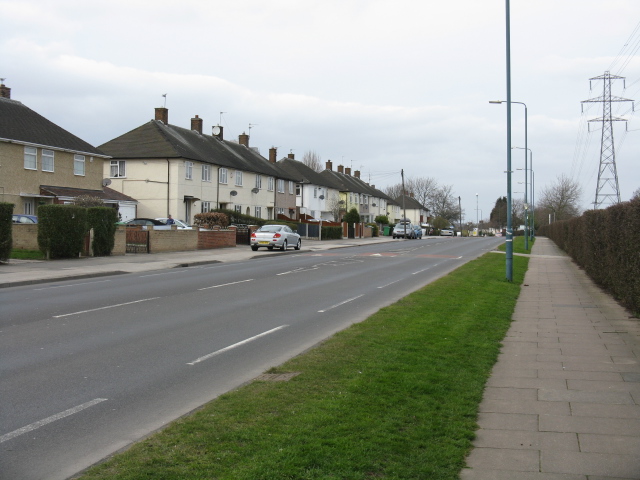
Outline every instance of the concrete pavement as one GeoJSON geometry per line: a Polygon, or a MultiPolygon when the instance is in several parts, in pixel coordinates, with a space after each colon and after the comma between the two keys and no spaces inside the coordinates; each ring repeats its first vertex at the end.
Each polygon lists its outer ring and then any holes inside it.
{"type": "Polygon", "coordinates": [[[513,317],[513,322],[504,340],[501,354],[488,381],[479,413],[477,437],[460,479],[468,480],[639,480],[640,475],[640,321],[601,290],[548,238],[538,237],[533,247],[529,266],[513,317]]]}

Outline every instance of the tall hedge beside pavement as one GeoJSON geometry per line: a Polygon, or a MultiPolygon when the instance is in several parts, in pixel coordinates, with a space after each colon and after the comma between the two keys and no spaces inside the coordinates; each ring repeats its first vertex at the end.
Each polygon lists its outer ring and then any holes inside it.
{"type": "Polygon", "coordinates": [[[82,251],[84,239],[87,232],[87,208],[71,205],[43,205],[38,208],[38,244],[40,249],[48,259],[78,257],[82,251]]]}
{"type": "Polygon", "coordinates": [[[88,228],[93,230],[92,252],[94,256],[109,256],[113,250],[115,243],[116,222],[118,221],[117,212],[114,208],[106,207],[91,207],[87,209],[87,220],[88,228]]]}
{"type": "Polygon", "coordinates": [[[14,205],[10,203],[0,203],[0,261],[7,261],[11,255],[12,247],[12,217],[14,205]]]}

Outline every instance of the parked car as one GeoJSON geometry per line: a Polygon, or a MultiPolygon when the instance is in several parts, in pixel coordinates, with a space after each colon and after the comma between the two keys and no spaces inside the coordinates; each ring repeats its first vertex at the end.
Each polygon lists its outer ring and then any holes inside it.
{"type": "Polygon", "coordinates": [[[160,221],[155,219],[145,218],[136,218],[128,220],[121,222],[116,223],[119,224],[129,226],[136,226],[140,225],[145,226],[166,226],[166,224],[160,221]]]}
{"type": "Polygon", "coordinates": [[[449,227],[441,230],[440,233],[441,236],[455,236],[455,231],[453,228],[449,227]]]}
{"type": "Polygon", "coordinates": [[[294,246],[295,250],[300,250],[301,246],[301,237],[289,227],[285,225],[264,225],[251,234],[250,241],[251,249],[257,251],[259,247],[265,247],[269,250],[273,250],[274,247],[277,247],[284,251],[290,246],[294,246]]]}
{"type": "Polygon", "coordinates": [[[13,214],[12,217],[12,221],[13,223],[22,224],[37,224],[38,220],[37,216],[32,215],[20,214],[13,214]]]}
{"type": "Polygon", "coordinates": [[[423,235],[423,229],[418,225],[413,225],[414,233],[415,231],[415,237],[413,238],[417,238],[421,239],[423,235]]]}
{"type": "MultiPolygon", "coordinates": [[[[194,228],[185,222],[183,220],[173,219],[175,224],[176,225],[178,230],[191,230],[194,228]]],[[[162,218],[158,218],[154,219],[162,222],[165,226],[167,223],[168,218],[164,217],[162,218]]]]}
{"type": "Polygon", "coordinates": [[[392,234],[393,239],[400,238],[405,238],[409,239],[416,238],[415,229],[414,231],[413,225],[409,222],[400,222],[395,225],[392,234]]]}

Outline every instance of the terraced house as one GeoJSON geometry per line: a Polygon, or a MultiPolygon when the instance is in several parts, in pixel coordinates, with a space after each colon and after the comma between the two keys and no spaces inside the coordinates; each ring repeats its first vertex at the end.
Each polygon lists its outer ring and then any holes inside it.
{"type": "Polygon", "coordinates": [[[191,119],[190,129],[168,124],[168,108],[155,108],[155,118],[135,129],[103,144],[98,147],[112,158],[104,166],[104,175],[111,180],[111,188],[128,195],[135,196],[139,203],[138,216],[155,218],[170,215],[191,223],[196,213],[223,208],[265,219],[276,219],[280,215],[293,219],[296,214],[295,179],[276,165],[276,148],[271,148],[268,160],[249,146],[249,136],[243,133],[236,143],[224,139],[222,126],[213,126],[211,135],[203,133],[203,119],[197,115],[191,119]]]}

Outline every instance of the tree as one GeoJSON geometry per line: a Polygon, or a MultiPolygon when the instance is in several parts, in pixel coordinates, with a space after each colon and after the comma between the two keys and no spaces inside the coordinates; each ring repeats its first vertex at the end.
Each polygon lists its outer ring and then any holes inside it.
{"type": "Polygon", "coordinates": [[[302,163],[317,172],[322,172],[325,168],[321,161],[321,157],[314,151],[311,150],[304,153],[302,163]]]}
{"type": "Polygon", "coordinates": [[[582,190],[579,184],[562,173],[552,185],[544,187],[541,193],[538,205],[541,211],[547,214],[552,213],[556,221],[563,220],[579,216],[581,212],[579,205],[582,190]]]}
{"type": "Polygon", "coordinates": [[[507,217],[507,197],[499,197],[496,201],[495,205],[491,212],[489,220],[490,220],[490,226],[494,228],[501,229],[506,225],[507,217]]]}
{"type": "Polygon", "coordinates": [[[333,194],[331,198],[327,202],[328,209],[332,213],[334,221],[339,221],[342,208],[342,204],[340,204],[340,199],[338,194],[333,194]]]}
{"type": "Polygon", "coordinates": [[[361,220],[360,215],[358,211],[355,207],[352,207],[347,214],[344,215],[343,221],[349,224],[358,223],[360,223],[361,220]]]}
{"type": "Polygon", "coordinates": [[[86,194],[78,196],[73,200],[75,205],[87,208],[94,207],[104,207],[104,201],[99,197],[86,194]]]}
{"type": "Polygon", "coordinates": [[[453,185],[443,185],[435,190],[430,200],[430,204],[426,205],[429,209],[432,216],[441,217],[445,218],[450,224],[455,222],[455,220],[459,218],[460,212],[457,200],[457,198],[452,195],[453,185]]]}
{"type": "Polygon", "coordinates": [[[385,192],[389,197],[395,199],[399,197],[404,193],[413,197],[422,205],[429,210],[430,216],[441,216],[452,223],[460,219],[460,212],[459,203],[452,193],[454,187],[450,185],[444,185],[440,186],[434,178],[428,177],[418,177],[412,178],[410,177],[405,180],[405,187],[403,192],[402,184],[400,183],[386,187],[385,192]]]}
{"type": "Polygon", "coordinates": [[[640,188],[637,188],[632,195],[631,200],[635,199],[639,199],[640,197],[640,188]]]}

